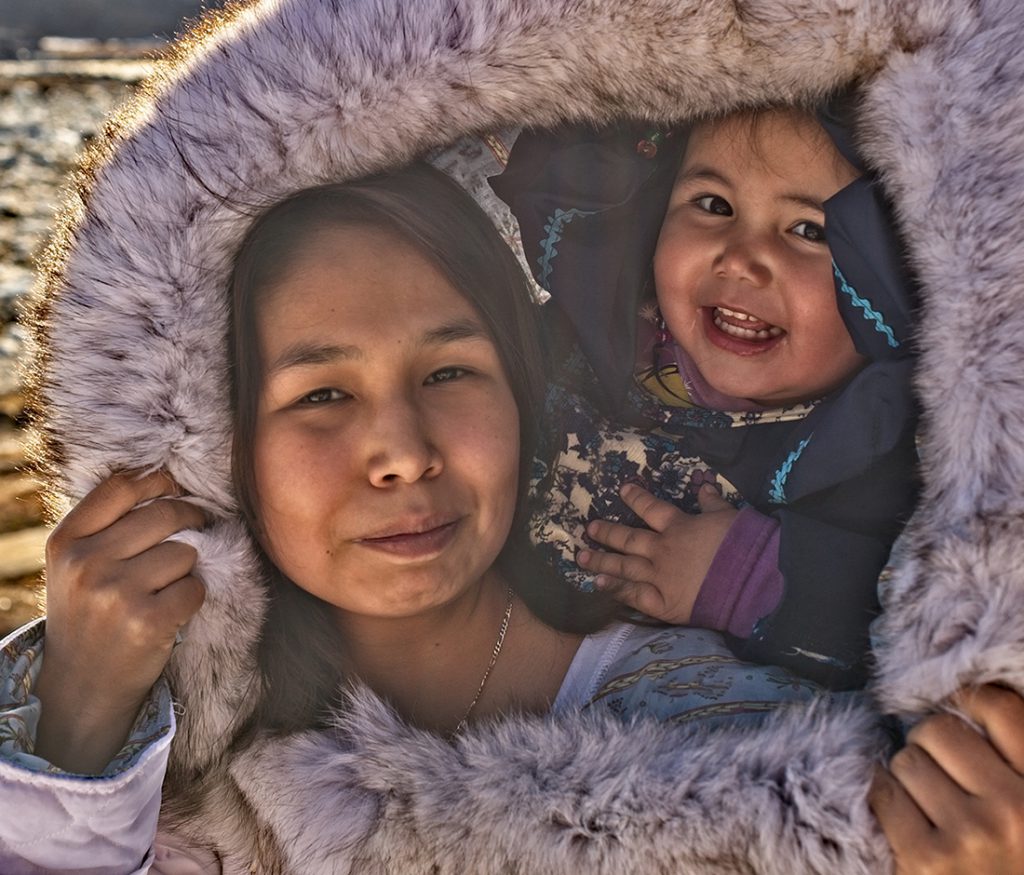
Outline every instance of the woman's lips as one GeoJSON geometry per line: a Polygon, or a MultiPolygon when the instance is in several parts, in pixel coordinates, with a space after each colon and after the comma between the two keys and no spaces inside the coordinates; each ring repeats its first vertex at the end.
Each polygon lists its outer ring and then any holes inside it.
{"type": "Polygon", "coordinates": [[[763,354],[776,347],[787,334],[783,329],[741,312],[721,307],[702,307],[701,311],[705,335],[712,344],[726,351],[743,356],[763,354]]]}
{"type": "Polygon", "coordinates": [[[454,539],[461,518],[425,528],[416,525],[408,526],[409,530],[355,539],[355,544],[398,557],[414,559],[426,558],[441,552],[454,539]]]}

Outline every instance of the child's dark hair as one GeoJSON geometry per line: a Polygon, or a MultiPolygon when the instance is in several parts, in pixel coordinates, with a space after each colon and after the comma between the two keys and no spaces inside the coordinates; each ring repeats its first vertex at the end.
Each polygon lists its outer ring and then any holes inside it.
{"type": "MultiPolygon", "coordinates": [[[[411,244],[434,263],[461,294],[475,306],[495,342],[518,407],[520,426],[520,471],[518,500],[512,532],[496,564],[536,617],[558,630],[586,633],[603,627],[618,611],[607,595],[580,593],[539,559],[526,537],[528,477],[539,430],[546,379],[537,310],[520,266],[484,211],[455,182],[427,165],[414,165],[403,170],[350,183],[331,184],[303,190],[270,208],[254,222],[237,254],[230,284],[231,313],[229,345],[233,426],[232,475],[242,515],[258,542],[264,541],[252,453],[262,369],[257,342],[257,317],[261,302],[300,258],[314,230],[329,227],[371,227],[386,231],[411,244]]],[[[258,653],[263,686],[255,718],[256,726],[288,731],[321,724],[343,678],[337,660],[339,634],[328,605],[291,582],[264,555],[262,559],[271,598],[258,653]]]]}

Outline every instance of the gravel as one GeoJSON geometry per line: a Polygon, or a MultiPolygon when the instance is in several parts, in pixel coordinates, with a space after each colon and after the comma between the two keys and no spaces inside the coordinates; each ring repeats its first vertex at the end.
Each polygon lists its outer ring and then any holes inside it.
{"type": "Polygon", "coordinates": [[[130,86],[122,81],[102,80],[36,81],[14,77],[0,80],[0,256],[0,397],[17,390],[15,362],[24,348],[22,328],[17,325],[18,303],[33,282],[32,259],[46,240],[58,202],[61,183],[84,144],[98,133],[106,116],[127,96],[130,86]]]}

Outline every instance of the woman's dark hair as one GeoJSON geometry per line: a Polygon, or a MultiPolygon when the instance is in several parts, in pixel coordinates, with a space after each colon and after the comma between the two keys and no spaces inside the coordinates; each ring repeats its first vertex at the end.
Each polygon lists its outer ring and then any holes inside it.
{"type": "MultiPolygon", "coordinates": [[[[428,165],[420,165],[350,183],[330,184],[303,190],[271,207],[254,222],[238,251],[230,283],[231,305],[230,337],[231,397],[234,425],[232,473],[242,515],[258,542],[264,541],[253,463],[253,447],[262,370],[257,340],[257,316],[262,302],[303,254],[315,230],[332,227],[370,227],[389,232],[419,249],[477,310],[495,342],[518,408],[520,427],[520,471],[518,500],[512,531],[496,565],[538,619],[561,631],[589,632],[604,626],[618,611],[605,595],[580,593],[538,557],[526,535],[528,479],[540,426],[546,378],[538,315],[521,267],[485,212],[454,182],[428,165]]],[[[330,606],[293,583],[262,555],[271,598],[257,655],[264,686],[255,718],[257,726],[288,731],[318,725],[336,699],[341,675],[337,660],[339,631],[332,619],[330,606]]]]}

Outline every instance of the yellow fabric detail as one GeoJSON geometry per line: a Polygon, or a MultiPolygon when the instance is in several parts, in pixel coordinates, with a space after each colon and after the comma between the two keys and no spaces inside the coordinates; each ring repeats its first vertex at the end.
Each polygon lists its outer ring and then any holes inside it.
{"type": "Polygon", "coordinates": [[[659,372],[652,368],[637,377],[642,388],[664,405],[672,407],[692,407],[696,406],[690,398],[689,392],[675,364],[663,367],[659,372]]]}

